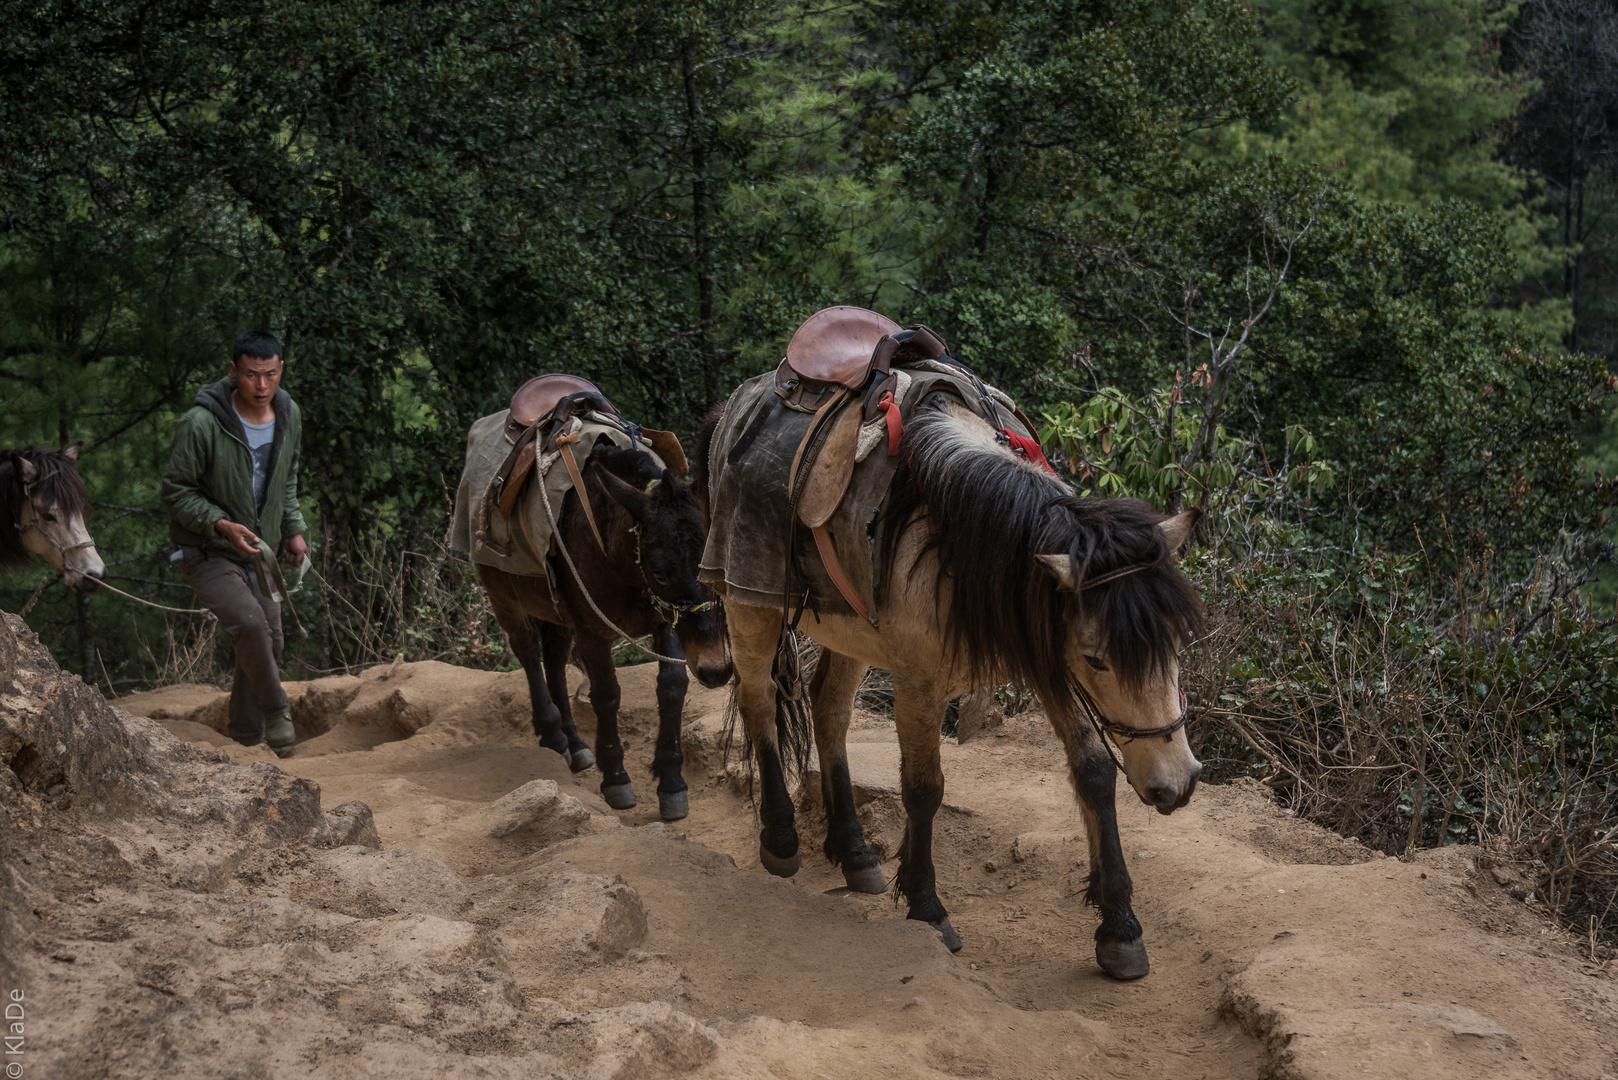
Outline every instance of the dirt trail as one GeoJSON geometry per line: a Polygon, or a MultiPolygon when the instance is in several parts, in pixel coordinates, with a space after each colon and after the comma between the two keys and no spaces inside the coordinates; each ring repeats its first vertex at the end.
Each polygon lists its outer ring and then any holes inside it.
{"type": "MultiPolygon", "coordinates": [[[[117,703],[184,738],[316,783],[324,807],[361,801],[371,808],[381,851],[349,845],[306,856],[246,859],[190,908],[151,915],[129,903],[113,919],[127,935],[209,938],[182,966],[281,964],[229,1007],[266,1042],[254,1073],[223,1049],[191,1042],[165,1066],[168,1075],[442,1075],[896,1077],[1608,1077],[1618,1073],[1618,971],[1589,964],[1542,919],[1461,848],[1395,861],[1282,814],[1252,786],[1203,787],[1188,808],[1164,819],[1123,791],[1119,816],[1153,968],[1147,979],[1123,985],[1102,977],[1093,960],[1094,913],[1080,905],[1087,864],[1081,825],[1053,738],[1038,716],[1016,717],[968,745],[944,744],[946,791],[936,845],[941,895],[966,946],[952,957],[929,928],[906,921],[890,896],[851,896],[818,851],[823,831],[811,804],[800,817],[806,866],[792,882],[769,877],[757,863],[757,830],[738,770],[727,772],[718,747],[724,692],[692,691],[685,715],[692,816],[670,827],[658,822],[649,763],[656,722],[652,667],[625,669],[622,723],[640,806],[614,814],[596,796],[597,774],[572,777],[558,756],[534,746],[522,676],[408,663],[291,689],[303,743],[286,762],[223,740],[223,694],[201,687],[172,688],[117,703]],[[265,935],[267,903],[315,927],[265,935]],[[313,1031],[276,1050],[287,1020],[313,1031]],[[201,930],[205,905],[232,934],[201,930]]],[[[891,859],[902,831],[893,728],[864,714],[852,734],[851,769],[873,847],[891,859]]],[[[171,974],[168,1007],[211,977],[199,969],[191,983],[171,974]]],[[[589,739],[594,717],[578,696],[574,713],[589,739]]],[[[109,959],[98,978],[135,980],[109,959]]]]}

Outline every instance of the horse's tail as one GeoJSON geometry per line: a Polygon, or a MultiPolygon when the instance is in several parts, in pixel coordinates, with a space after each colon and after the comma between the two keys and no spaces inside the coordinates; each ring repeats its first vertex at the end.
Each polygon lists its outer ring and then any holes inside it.
{"type": "Polygon", "coordinates": [[[812,720],[808,690],[814,662],[819,656],[801,657],[795,644],[784,635],[772,663],[772,680],[776,684],[775,707],[775,721],[777,741],[783,768],[789,782],[794,778],[806,782],[809,770],[809,755],[813,740],[812,720]]]}
{"type": "MultiPolygon", "coordinates": [[[[813,745],[813,730],[808,688],[819,650],[812,642],[801,659],[789,652],[785,637],[773,661],[771,677],[776,689],[774,718],[779,756],[788,786],[795,780],[807,781],[810,751],[813,745]]],[[[741,757],[745,764],[748,796],[753,799],[755,760],[751,737],[741,719],[737,699],[737,686],[733,681],[726,712],[721,745],[722,760],[728,765],[737,746],[739,732],[741,757]]]]}

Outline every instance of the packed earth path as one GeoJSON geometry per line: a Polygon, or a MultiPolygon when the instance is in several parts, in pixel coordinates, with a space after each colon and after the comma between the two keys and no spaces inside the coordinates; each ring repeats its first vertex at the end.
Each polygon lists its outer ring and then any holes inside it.
{"type": "MultiPolygon", "coordinates": [[[[113,710],[74,677],[56,671],[20,622],[8,616],[0,630],[0,783],[15,852],[0,975],[28,986],[31,1076],[116,1077],[848,1077],[1610,1077],[1618,1074],[1618,969],[1586,957],[1523,893],[1514,871],[1459,847],[1392,860],[1285,814],[1257,784],[1202,787],[1188,808],[1163,818],[1120,785],[1119,819],[1153,970],[1140,982],[1115,983],[1095,967],[1083,829],[1054,739],[1037,712],[1012,717],[963,745],[947,738],[937,849],[941,895],[966,946],[952,957],[931,927],[906,921],[892,896],[850,895],[821,855],[814,775],[799,800],[805,867],[789,882],[761,870],[745,769],[722,751],[726,691],[691,690],[684,716],[691,817],[664,825],[647,771],[657,724],[652,665],[623,669],[622,722],[640,805],[613,813],[598,798],[594,770],[577,776],[532,738],[524,676],[410,662],[289,687],[301,741],[289,760],[223,738],[225,693],[186,685],[123,698],[113,710]],[[217,800],[178,831],[181,796],[217,800]],[[140,793],[100,800],[91,781],[140,793]],[[174,770],[142,788],[137,771],[174,770]]],[[[861,816],[891,878],[903,823],[892,722],[858,713],[849,755],[861,816]]],[[[594,719],[579,693],[573,712],[587,739],[594,719]]]]}

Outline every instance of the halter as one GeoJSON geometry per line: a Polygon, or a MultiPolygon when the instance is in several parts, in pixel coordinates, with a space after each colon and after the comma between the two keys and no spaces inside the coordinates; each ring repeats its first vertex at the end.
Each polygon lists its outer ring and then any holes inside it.
{"type": "Polygon", "coordinates": [[[1182,689],[1179,693],[1180,715],[1176,720],[1168,724],[1147,728],[1135,728],[1107,718],[1082,682],[1075,680],[1074,685],[1077,695],[1101,741],[1118,770],[1127,776],[1127,771],[1114,751],[1111,741],[1106,737],[1110,734],[1127,742],[1140,738],[1150,738],[1160,736],[1167,742],[1171,741],[1174,733],[1187,725],[1189,717],[1188,698],[1182,689]]]}
{"type": "MultiPolygon", "coordinates": [[[[635,538],[635,560],[653,606],[660,616],[673,627],[686,615],[703,614],[719,606],[718,599],[697,603],[686,601],[670,602],[658,595],[646,572],[642,557],[642,535],[638,522],[628,530],[635,538]]],[[[647,494],[661,481],[653,479],[644,489],[647,494]]]]}
{"type": "Polygon", "coordinates": [[[14,528],[21,534],[31,531],[37,532],[43,537],[64,556],[69,552],[94,547],[93,539],[71,545],[62,545],[40,526],[38,521],[39,513],[31,501],[32,484],[23,484],[24,498],[33,514],[33,518],[26,527],[19,522],[14,523],[14,528]]]}

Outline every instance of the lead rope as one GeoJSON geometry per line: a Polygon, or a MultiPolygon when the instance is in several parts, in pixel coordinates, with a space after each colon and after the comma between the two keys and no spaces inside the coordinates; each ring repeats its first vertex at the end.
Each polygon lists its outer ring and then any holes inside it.
{"type": "MultiPolygon", "coordinates": [[[[621,637],[633,642],[635,638],[615,624],[596,604],[574,563],[563,538],[548,498],[544,482],[537,485],[554,536],[568,566],[585,599],[594,612],[607,626],[621,637]]],[[[684,665],[686,660],[666,656],[646,648],[637,646],[661,662],[684,665]]],[[[576,488],[581,500],[588,499],[587,492],[582,488],[576,488]]]]}
{"type": "MultiPolygon", "coordinates": [[[[178,608],[159,604],[126,592],[103,579],[92,579],[98,581],[98,588],[103,588],[154,609],[180,614],[205,616],[215,620],[213,612],[207,609],[178,608]]],[[[60,544],[32,519],[25,528],[20,522],[15,527],[18,532],[36,531],[55,547],[65,557],[67,552],[95,546],[93,539],[67,546],[60,544]]],[[[53,577],[48,575],[36,589],[19,614],[24,617],[29,613],[53,577]]],[[[25,499],[29,493],[29,487],[24,486],[25,499]]]]}

